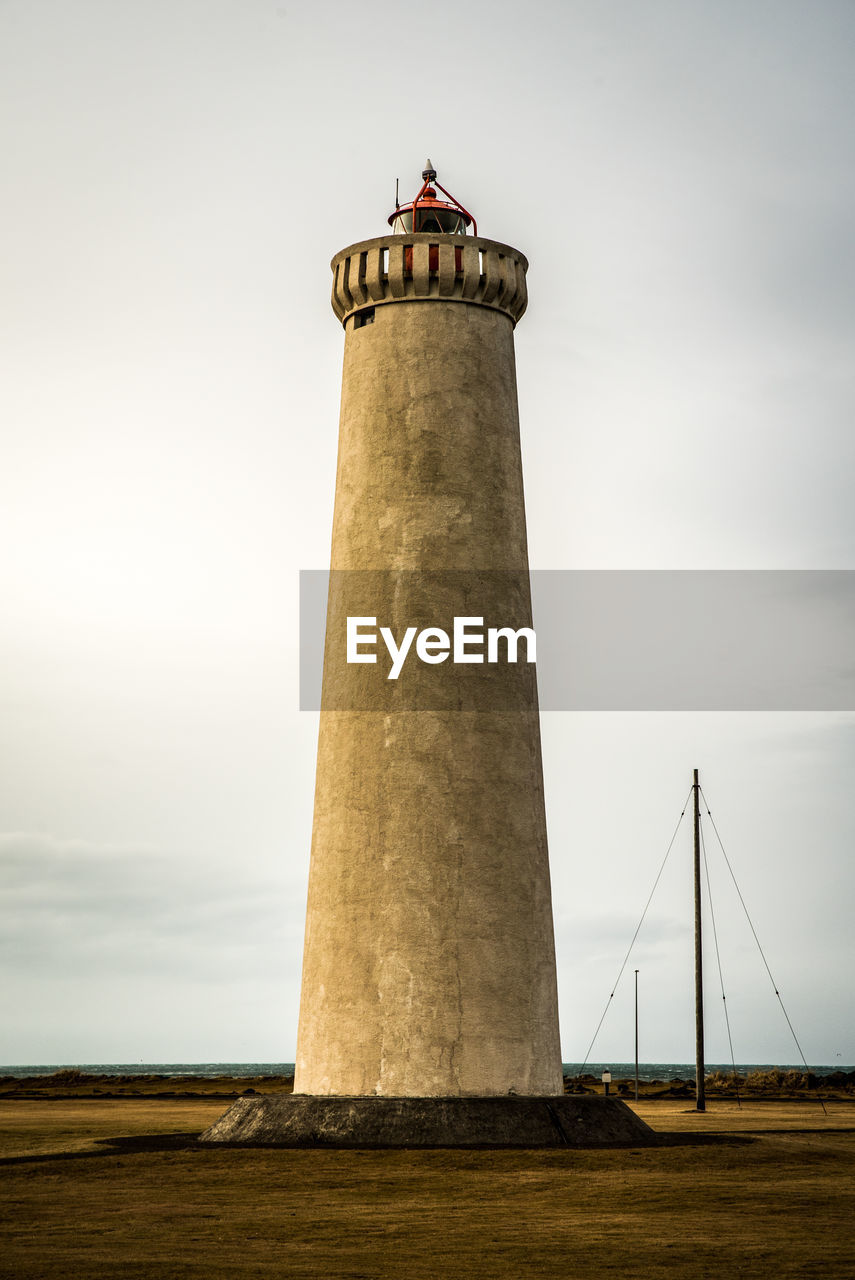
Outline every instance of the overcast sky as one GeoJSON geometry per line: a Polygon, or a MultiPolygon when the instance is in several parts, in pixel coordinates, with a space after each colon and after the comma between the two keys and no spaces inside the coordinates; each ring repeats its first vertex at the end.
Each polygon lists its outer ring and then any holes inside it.
{"type": "MultiPolygon", "coordinates": [[[[0,412],[0,865],[3,874],[0,1063],[294,1060],[318,716],[298,710],[297,572],[328,564],[343,336],[329,306],[329,258],[349,243],[383,233],[396,185],[412,196],[427,154],[488,237],[520,247],[529,258],[530,309],[515,332],[531,559],[537,569],[855,569],[853,331],[855,327],[855,7],[846,0],[544,0],[414,6],[237,0],[0,0],[0,140],[3,223],[0,412]]],[[[542,717],[564,1060],[584,1055],[698,767],[732,865],[809,1062],[855,1063],[851,989],[855,715],[837,714],[550,714],[542,717]]],[[[685,822],[595,1050],[596,1060],[632,1058],[632,968],[639,968],[642,1060],[692,1059],[691,830],[685,822]]],[[[792,1062],[798,1056],[713,842],[707,843],[736,1061],[792,1062]]],[[[709,960],[708,1060],[727,1058],[715,965],[709,960]]]]}

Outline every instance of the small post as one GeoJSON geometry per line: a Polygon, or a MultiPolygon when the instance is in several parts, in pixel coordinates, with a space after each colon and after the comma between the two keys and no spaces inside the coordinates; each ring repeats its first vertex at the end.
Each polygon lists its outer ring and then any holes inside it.
{"type": "Polygon", "coordinates": [[[611,1075],[610,1070],[607,1069],[602,1072],[602,1080],[604,1087],[604,1092],[605,1096],[609,1096],[609,1091],[611,1079],[611,1075]]]}
{"type": "Polygon", "coordinates": [[[696,1111],[705,1111],[704,1064],[704,1024],[702,958],[702,916],[701,903],[699,774],[696,768],[693,775],[694,809],[694,897],[695,919],[695,996],[696,1018],[696,1111]]]}
{"type": "Polygon", "coordinates": [[[635,1101],[638,1102],[639,1098],[639,1053],[638,1030],[638,978],[639,970],[635,968],[635,1073],[635,1101]]]}

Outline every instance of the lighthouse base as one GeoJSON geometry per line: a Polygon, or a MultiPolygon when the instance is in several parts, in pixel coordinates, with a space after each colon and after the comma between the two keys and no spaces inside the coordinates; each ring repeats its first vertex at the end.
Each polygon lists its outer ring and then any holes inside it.
{"type": "Polygon", "coordinates": [[[276,1094],[239,1098],[220,1119],[200,1136],[200,1142],[247,1146],[320,1147],[588,1147],[651,1145],[657,1135],[619,1098],[579,1095],[548,1097],[502,1096],[480,1097],[397,1097],[276,1094]]]}

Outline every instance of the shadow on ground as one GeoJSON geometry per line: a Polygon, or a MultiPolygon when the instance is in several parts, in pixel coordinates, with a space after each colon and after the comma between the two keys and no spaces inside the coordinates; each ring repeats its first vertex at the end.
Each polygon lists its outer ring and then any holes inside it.
{"type": "MultiPolygon", "coordinates": [[[[198,1141],[199,1135],[183,1133],[166,1133],[96,1139],[96,1150],[59,1152],[9,1156],[0,1158],[0,1166],[90,1160],[121,1154],[190,1151],[213,1153],[217,1150],[247,1150],[247,1144],[220,1143],[215,1149],[198,1141]]],[[[760,1134],[696,1134],[681,1132],[659,1132],[647,1148],[684,1147],[736,1147],[750,1145],[758,1140],[760,1134]]],[[[567,1148],[567,1150],[635,1150],[635,1143],[601,1145],[592,1144],[583,1148],[567,1148]]],[[[301,1144],[304,1149],[331,1150],[337,1149],[333,1143],[317,1142],[301,1144]]],[[[459,1149],[469,1151],[495,1151],[499,1149],[520,1152],[527,1148],[470,1147],[459,1149]]],[[[258,1143],[259,1148],[287,1151],[300,1148],[258,1143]]],[[[816,1129],[781,1130],[780,1132],[809,1134],[824,1132],[816,1129]]],[[[397,1150],[448,1150],[457,1148],[428,1147],[410,1148],[403,1146],[397,1150]]],[[[363,1148],[341,1148],[348,1150],[391,1150],[396,1148],[367,1146],[363,1148]]]]}

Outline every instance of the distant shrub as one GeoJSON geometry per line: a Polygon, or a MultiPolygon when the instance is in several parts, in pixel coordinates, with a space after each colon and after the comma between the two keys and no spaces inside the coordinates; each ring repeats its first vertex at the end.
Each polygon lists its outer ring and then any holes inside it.
{"type": "Polygon", "coordinates": [[[730,1090],[743,1087],[745,1083],[744,1078],[737,1073],[718,1070],[705,1075],[705,1087],[714,1090],[730,1090]]]}
{"type": "Polygon", "coordinates": [[[774,1068],[766,1070],[760,1070],[749,1073],[745,1081],[746,1087],[751,1090],[775,1090],[781,1092],[792,1092],[803,1091],[813,1084],[813,1078],[806,1074],[795,1070],[785,1071],[779,1068],[774,1068]]]}

